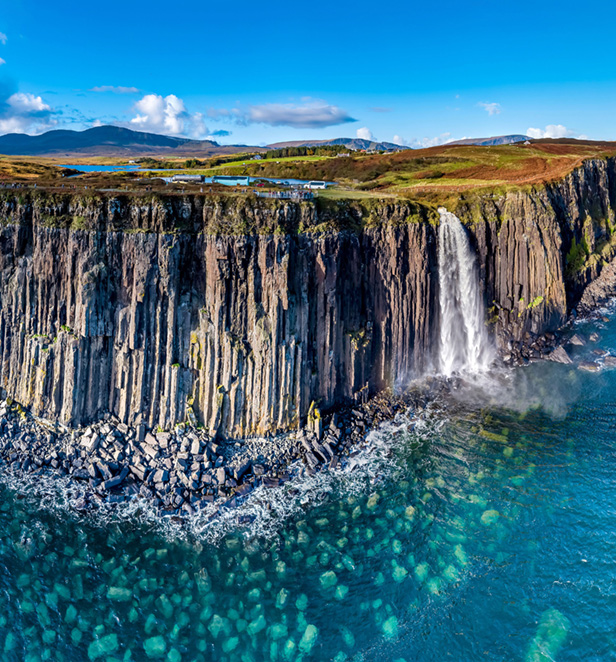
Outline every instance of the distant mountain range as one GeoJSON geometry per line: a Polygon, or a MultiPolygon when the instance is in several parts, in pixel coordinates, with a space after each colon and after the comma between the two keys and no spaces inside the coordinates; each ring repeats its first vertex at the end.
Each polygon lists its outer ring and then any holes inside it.
{"type": "Polygon", "coordinates": [[[300,141],[288,141],[271,144],[267,147],[274,149],[289,147],[339,146],[343,146],[353,150],[362,150],[387,151],[405,149],[409,149],[393,143],[374,141],[356,138],[336,138],[338,139],[324,140],[300,141]]]}
{"type": "MultiPolygon", "coordinates": [[[[212,140],[195,140],[142,132],[110,125],[88,129],[83,131],[61,130],[54,130],[35,136],[14,133],[0,136],[0,154],[30,156],[68,157],[107,156],[123,157],[144,155],[204,157],[245,152],[264,152],[267,148],[242,145],[222,146],[212,140]]],[[[395,151],[408,148],[389,142],[381,142],[357,138],[338,138],[329,140],[288,141],[275,143],[267,147],[271,149],[302,146],[343,146],[351,150],[382,151],[395,151]]],[[[467,139],[452,142],[447,145],[479,145],[484,146],[508,144],[526,141],[528,137],[524,135],[508,135],[485,138],[467,139]]]]}
{"type": "Polygon", "coordinates": [[[0,136],[0,154],[31,156],[134,156],[138,155],[189,156],[210,156],[216,154],[229,154],[248,151],[264,151],[263,148],[240,146],[221,146],[214,141],[205,140],[201,141],[142,132],[114,126],[101,126],[82,131],[62,130],[54,130],[35,136],[14,133],[0,136]]]}
{"type": "Polygon", "coordinates": [[[488,146],[511,144],[522,142],[529,140],[531,138],[525,135],[515,134],[513,135],[507,135],[484,138],[466,139],[449,142],[447,145],[465,145],[488,146]]]}

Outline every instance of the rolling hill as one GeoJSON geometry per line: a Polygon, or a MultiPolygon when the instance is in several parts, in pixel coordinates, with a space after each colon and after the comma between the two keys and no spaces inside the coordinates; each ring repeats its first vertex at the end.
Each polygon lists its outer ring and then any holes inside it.
{"type": "Polygon", "coordinates": [[[269,145],[268,148],[275,149],[289,147],[303,147],[326,146],[332,146],[341,145],[353,150],[380,151],[396,151],[407,148],[393,143],[373,141],[364,139],[354,138],[335,138],[337,139],[325,140],[299,141],[292,141],[280,142],[269,145]]]}
{"type": "Polygon", "coordinates": [[[125,156],[150,155],[181,156],[185,155],[198,156],[210,156],[216,154],[228,154],[249,151],[263,151],[259,148],[242,146],[221,146],[214,141],[204,140],[200,141],[137,131],[115,126],[101,126],[82,131],[62,130],[55,130],[34,136],[13,133],[0,136],[0,154],[27,156],[125,156]]]}
{"type": "Polygon", "coordinates": [[[486,146],[491,146],[513,144],[530,140],[529,136],[518,134],[511,135],[506,135],[483,138],[475,138],[458,140],[447,143],[449,145],[463,145],[486,146]]]}

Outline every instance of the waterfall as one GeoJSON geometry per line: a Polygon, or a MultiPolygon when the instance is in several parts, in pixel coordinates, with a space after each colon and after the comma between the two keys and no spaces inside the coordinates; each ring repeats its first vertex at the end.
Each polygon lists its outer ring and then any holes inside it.
{"type": "Polygon", "coordinates": [[[493,361],[494,353],[485,325],[485,311],[480,289],[475,256],[472,250],[465,230],[459,219],[442,207],[439,210],[440,218],[438,255],[440,324],[439,369],[441,374],[449,376],[455,373],[475,373],[485,371],[493,361]]]}

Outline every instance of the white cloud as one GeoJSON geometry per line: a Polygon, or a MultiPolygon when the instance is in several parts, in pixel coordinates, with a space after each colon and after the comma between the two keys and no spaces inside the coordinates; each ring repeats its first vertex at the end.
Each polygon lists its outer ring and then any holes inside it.
{"type": "Polygon", "coordinates": [[[356,136],[357,134],[357,138],[365,140],[372,141],[374,140],[374,137],[372,133],[369,129],[368,127],[364,127],[357,129],[356,136]]]}
{"type": "Polygon", "coordinates": [[[57,125],[59,112],[55,110],[40,97],[29,93],[18,93],[11,94],[8,98],[0,99],[0,134],[11,133],[22,133],[37,134],[52,129],[57,125]]]}
{"type": "Polygon", "coordinates": [[[150,94],[137,101],[134,107],[137,114],[130,121],[130,126],[134,129],[169,135],[186,135],[196,139],[200,139],[209,136],[209,131],[200,112],[192,114],[188,112],[182,99],[173,94],[165,97],[161,95],[150,94]]]}
{"type": "Polygon", "coordinates": [[[104,93],[127,94],[135,94],[141,92],[138,88],[134,87],[116,86],[105,85],[101,86],[97,86],[90,89],[89,91],[94,92],[104,93]]]}
{"type": "Polygon", "coordinates": [[[426,137],[419,139],[406,140],[401,136],[396,134],[393,138],[393,142],[401,146],[411,147],[416,149],[432,147],[444,144],[451,140],[451,132],[446,132],[434,137],[426,137]]]}
{"type": "Polygon", "coordinates": [[[184,119],[187,115],[183,101],[173,94],[163,98],[161,95],[150,94],[145,96],[134,105],[138,115],[131,119],[131,123],[140,129],[157,132],[175,134],[181,134],[184,129],[184,119]]]}
{"type": "Polygon", "coordinates": [[[327,104],[323,101],[304,99],[302,105],[290,104],[268,104],[251,106],[248,111],[247,118],[248,123],[261,123],[273,126],[288,126],[296,128],[320,128],[355,121],[342,109],[336,106],[327,104]]]}
{"type": "Polygon", "coordinates": [[[7,41],[7,35],[1,32],[0,33],[0,42],[4,45],[6,45],[7,41]]]}
{"type": "Polygon", "coordinates": [[[41,96],[35,96],[29,93],[16,93],[8,97],[7,104],[19,114],[48,112],[52,110],[48,104],[44,102],[41,96]]]}
{"type": "Polygon", "coordinates": [[[229,119],[240,125],[258,123],[273,126],[285,126],[309,129],[327,127],[355,121],[346,111],[336,106],[328,104],[322,100],[307,98],[303,98],[301,104],[290,103],[286,104],[271,103],[259,105],[252,105],[245,109],[238,108],[228,109],[212,109],[208,110],[208,116],[217,119],[229,119]]]}
{"type": "Polygon", "coordinates": [[[478,105],[484,108],[484,109],[490,116],[500,114],[501,112],[501,106],[499,103],[491,102],[480,102],[478,105]]]}
{"type": "Polygon", "coordinates": [[[6,62],[3,58],[0,58],[0,66],[7,63],[6,62]]]}
{"type": "Polygon", "coordinates": [[[571,137],[576,134],[563,125],[548,125],[543,129],[529,127],[526,133],[529,137],[537,139],[548,138],[554,139],[566,137],[571,137]]]}
{"type": "Polygon", "coordinates": [[[205,123],[202,113],[194,113],[189,123],[188,130],[188,135],[193,138],[197,139],[209,136],[210,132],[205,123]]]}

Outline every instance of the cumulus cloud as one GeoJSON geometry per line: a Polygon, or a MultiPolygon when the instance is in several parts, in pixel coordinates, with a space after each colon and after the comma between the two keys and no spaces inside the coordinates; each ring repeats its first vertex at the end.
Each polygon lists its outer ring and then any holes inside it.
{"type": "Polygon", "coordinates": [[[184,119],[187,115],[183,101],[174,95],[163,96],[154,94],[146,95],[135,104],[136,116],[130,120],[131,124],[140,129],[155,132],[175,134],[181,134],[184,129],[184,119]]]}
{"type": "Polygon", "coordinates": [[[209,131],[205,123],[202,113],[189,113],[182,99],[172,94],[165,97],[154,94],[148,94],[134,104],[136,115],[130,121],[131,127],[139,130],[172,135],[185,135],[197,139],[203,138],[209,135],[209,131]]]}
{"type": "Polygon", "coordinates": [[[263,124],[271,126],[284,126],[309,129],[327,127],[357,121],[340,108],[320,100],[304,98],[301,104],[284,104],[272,103],[250,106],[245,109],[238,108],[228,109],[210,109],[207,114],[214,119],[229,119],[240,125],[255,124],[263,124]]]}
{"type": "Polygon", "coordinates": [[[0,134],[11,133],[22,133],[37,134],[54,128],[57,124],[60,111],[55,110],[40,97],[29,93],[16,92],[8,96],[0,94],[0,134]]]}
{"type": "Polygon", "coordinates": [[[554,139],[574,136],[576,134],[563,125],[547,125],[544,129],[529,127],[527,131],[527,135],[536,139],[549,138],[554,139]]]}
{"type": "Polygon", "coordinates": [[[368,127],[364,127],[357,129],[356,136],[357,134],[357,138],[365,140],[372,141],[374,140],[374,137],[372,133],[369,129],[368,127]]]}
{"type": "Polygon", "coordinates": [[[6,34],[1,32],[0,33],[0,43],[3,43],[1,44],[6,45],[8,39],[6,34]]]}
{"type": "Polygon", "coordinates": [[[6,64],[6,61],[2,58],[0,58],[0,66],[3,66],[1,65],[6,64]]]}
{"type": "Polygon", "coordinates": [[[141,92],[137,87],[132,87],[104,85],[102,86],[97,86],[90,89],[89,91],[94,92],[104,93],[127,94],[135,94],[141,92]]]}
{"type": "Polygon", "coordinates": [[[51,112],[51,108],[48,104],[44,102],[41,96],[36,96],[29,93],[14,93],[7,101],[8,105],[14,109],[18,114],[35,113],[46,113],[51,112]]]}
{"type": "Polygon", "coordinates": [[[409,147],[416,149],[432,147],[444,144],[451,140],[451,132],[446,132],[434,137],[415,138],[411,140],[407,140],[399,135],[394,135],[393,142],[398,145],[409,147]]]}
{"type": "Polygon", "coordinates": [[[484,109],[490,116],[500,114],[501,112],[501,106],[499,103],[491,102],[480,102],[478,105],[484,109]]]}

